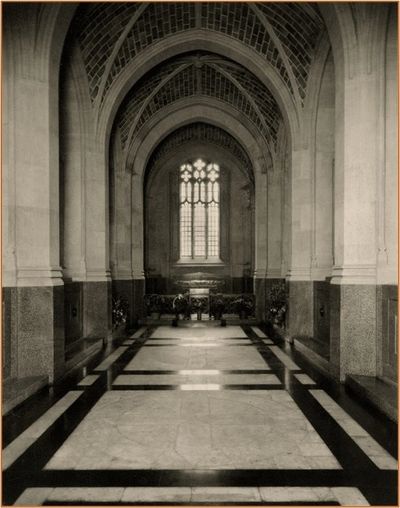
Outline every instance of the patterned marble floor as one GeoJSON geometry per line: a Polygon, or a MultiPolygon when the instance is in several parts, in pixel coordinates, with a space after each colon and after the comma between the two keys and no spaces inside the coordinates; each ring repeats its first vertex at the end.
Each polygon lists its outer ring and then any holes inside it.
{"type": "Polygon", "coordinates": [[[53,505],[205,504],[344,505],[359,506],[396,504],[397,462],[387,449],[374,438],[352,414],[351,406],[342,407],[320,384],[313,373],[304,371],[290,352],[275,344],[257,327],[194,327],[176,328],[161,326],[140,329],[102,361],[66,394],[9,442],[3,451],[3,504],[24,506],[53,505]]]}

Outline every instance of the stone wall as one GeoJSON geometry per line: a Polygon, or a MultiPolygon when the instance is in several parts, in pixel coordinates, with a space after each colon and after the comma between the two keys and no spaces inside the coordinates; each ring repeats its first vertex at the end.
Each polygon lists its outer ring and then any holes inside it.
{"type": "Polygon", "coordinates": [[[180,148],[178,155],[162,160],[154,169],[154,174],[150,174],[147,179],[145,208],[146,212],[145,237],[146,244],[145,251],[146,292],[171,294],[175,291],[180,279],[215,279],[222,282],[224,292],[247,292],[252,285],[254,238],[253,184],[246,172],[230,154],[221,149],[202,143],[191,143],[184,148],[180,148]],[[180,165],[188,159],[193,160],[199,157],[218,163],[221,167],[220,224],[220,262],[208,264],[182,263],[179,258],[179,235],[178,170],[180,165]]]}

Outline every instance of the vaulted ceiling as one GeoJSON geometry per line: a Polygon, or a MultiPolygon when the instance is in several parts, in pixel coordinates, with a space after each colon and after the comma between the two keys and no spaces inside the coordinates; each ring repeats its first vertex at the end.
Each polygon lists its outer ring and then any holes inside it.
{"type": "Polygon", "coordinates": [[[247,154],[235,138],[222,129],[212,125],[201,122],[194,122],[194,123],[178,128],[163,140],[152,154],[148,164],[148,169],[151,173],[151,169],[156,166],[158,162],[163,160],[167,157],[183,147],[187,144],[194,142],[201,142],[224,149],[230,153],[241,165],[245,169],[251,174],[251,163],[247,154]]]}
{"type": "MultiPolygon", "coordinates": [[[[79,5],[71,29],[71,36],[77,41],[86,73],[89,93],[94,108],[101,110],[107,95],[125,68],[149,47],[154,47],[177,34],[193,31],[200,32],[206,39],[208,33],[218,33],[238,41],[247,48],[263,58],[268,65],[274,69],[297,108],[302,109],[306,95],[308,75],[319,39],[325,28],[316,3],[274,3],[216,2],[89,3],[79,5]]],[[[273,156],[276,149],[279,126],[282,120],[282,114],[272,93],[258,78],[242,65],[224,56],[204,51],[198,51],[179,55],[160,63],[135,83],[119,107],[116,120],[123,149],[128,150],[130,142],[151,119],[164,108],[184,98],[201,97],[211,97],[243,114],[265,140],[273,156]]]]}
{"type": "Polygon", "coordinates": [[[243,67],[225,58],[211,54],[198,53],[177,58],[160,65],[142,79],[134,86],[121,106],[117,117],[117,121],[121,134],[121,141],[124,148],[128,140],[137,134],[143,125],[154,115],[163,108],[181,99],[196,96],[212,97],[223,103],[227,103],[244,114],[270,143],[273,151],[275,146],[281,116],[278,105],[272,95],[255,76],[250,73],[243,67]]]}

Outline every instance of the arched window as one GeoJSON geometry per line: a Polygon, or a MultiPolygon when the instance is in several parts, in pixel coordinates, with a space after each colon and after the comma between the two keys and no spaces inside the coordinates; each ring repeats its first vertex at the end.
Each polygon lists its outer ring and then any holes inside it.
{"type": "Polygon", "coordinates": [[[217,261],[220,257],[220,181],[220,169],[217,163],[207,163],[199,159],[192,163],[185,163],[180,168],[180,211],[179,215],[180,227],[180,257],[182,261],[217,261]]]}

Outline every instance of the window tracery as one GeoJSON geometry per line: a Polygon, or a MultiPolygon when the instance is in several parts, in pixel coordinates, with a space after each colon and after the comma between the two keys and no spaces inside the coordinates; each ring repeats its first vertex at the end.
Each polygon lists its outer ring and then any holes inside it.
{"type": "Polygon", "coordinates": [[[215,163],[206,163],[202,159],[198,159],[193,163],[188,162],[180,166],[179,216],[180,230],[180,260],[202,260],[206,261],[219,260],[220,252],[220,166],[215,163]]]}

